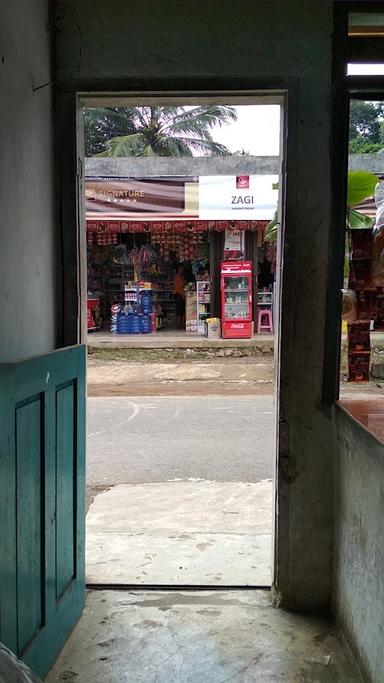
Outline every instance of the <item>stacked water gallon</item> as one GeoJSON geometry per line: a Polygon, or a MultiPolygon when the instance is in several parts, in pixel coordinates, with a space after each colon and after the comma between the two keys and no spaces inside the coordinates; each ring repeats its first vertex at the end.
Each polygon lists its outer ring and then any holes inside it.
{"type": "Polygon", "coordinates": [[[140,289],[138,300],[139,304],[132,300],[124,304],[114,304],[111,308],[111,332],[118,334],[148,334],[152,332],[152,312],[153,308],[152,299],[152,291],[149,289],[140,289]]]}
{"type": "Polygon", "coordinates": [[[121,308],[120,304],[113,304],[111,307],[111,332],[113,333],[117,333],[117,324],[118,316],[120,312],[120,308],[121,308]]]}
{"type": "Polygon", "coordinates": [[[141,289],[140,292],[140,305],[141,309],[140,324],[140,332],[143,334],[147,334],[151,333],[152,329],[152,313],[153,309],[152,296],[152,290],[148,289],[141,289]]]}

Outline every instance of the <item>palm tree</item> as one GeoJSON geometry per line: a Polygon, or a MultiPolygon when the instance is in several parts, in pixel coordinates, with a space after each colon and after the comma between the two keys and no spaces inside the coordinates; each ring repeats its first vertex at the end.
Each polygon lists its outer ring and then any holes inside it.
{"type": "MultiPolygon", "coordinates": [[[[197,106],[190,109],[180,106],[155,106],[137,107],[121,110],[117,109],[111,110],[93,110],[93,114],[88,116],[88,125],[100,120],[110,111],[114,127],[121,121],[121,126],[129,129],[115,136],[113,130],[109,139],[103,142],[104,149],[96,155],[105,157],[154,156],[180,157],[191,156],[195,152],[209,156],[222,156],[231,154],[226,146],[213,140],[211,129],[237,120],[236,110],[232,107],[215,105],[213,106],[197,106]]],[[[87,119],[85,119],[86,131],[87,137],[87,119]]]]}
{"type": "Polygon", "coordinates": [[[105,151],[105,143],[112,138],[131,134],[135,132],[135,128],[132,116],[132,108],[123,107],[115,108],[84,108],[84,138],[85,156],[90,157],[105,151]]]}

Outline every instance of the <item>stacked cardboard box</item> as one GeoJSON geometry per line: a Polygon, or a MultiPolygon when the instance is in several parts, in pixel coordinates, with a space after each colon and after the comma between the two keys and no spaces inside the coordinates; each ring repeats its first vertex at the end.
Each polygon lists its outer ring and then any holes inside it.
{"type": "Polygon", "coordinates": [[[195,290],[190,290],[186,290],[186,331],[196,333],[197,331],[197,295],[195,290]]]}

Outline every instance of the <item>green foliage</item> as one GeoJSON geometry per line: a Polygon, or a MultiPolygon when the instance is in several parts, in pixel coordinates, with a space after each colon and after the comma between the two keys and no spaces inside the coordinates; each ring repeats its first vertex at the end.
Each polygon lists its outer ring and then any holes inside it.
{"type": "Polygon", "coordinates": [[[359,100],[352,100],[350,107],[349,132],[349,139],[352,140],[360,136],[369,143],[379,143],[384,142],[380,123],[384,116],[384,104],[377,102],[367,102],[359,100]]]}
{"type": "MultiPolygon", "coordinates": [[[[347,205],[347,218],[346,216],[347,227],[351,229],[362,228],[369,228],[373,226],[374,220],[370,217],[352,208],[355,205],[372,196],[373,196],[378,179],[376,175],[366,171],[349,171],[348,176],[347,205]]],[[[279,228],[278,211],[276,210],[273,217],[266,227],[265,237],[266,241],[276,242],[279,228]]]]}
{"type": "Polygon", "coordinates": [[[90,157],[104,152],[106,143],[112,138],[127,135],[133,133],[135,129],[132,114],[132,108],[86,108],[84,111],[84,140],[85,156],[90,157]]]}
{"type": "Polygon", "coordinates": [[[358,135],[349,142],[349,153],[353,154],[357,154],[376,153],[383,149],[384,149],[384,135],[383,137],[383,141],[378,143],[373,143],[366,140],[362,135],[358,135]]]}
{"type": "Polygon", "coordinates": [[[280,225],[278,218],[278,211],[277,208],[271,220],[268,224],[266,228],[265,235],[265,240],[271,242],[276,242],[277,240],[278,232],[280,225]]]}
{"type": "Polygon", "coordinates": [[[352,207],[369,197],[373,196],[376,184],[377,184],[378,180],[377,176],[372,173],[365,171],[349,171],[348,176],[347,203],[348,207],[352,207]]]}
{"type": "Polygon", "coordinates": [[[102,142],[102,149],[96,152],[97,156],[114,157],[147,156],[157,156],[178,157],[192,156],[195,151],[208,156],[222,156],[230,154],[229,150],[223,145],[214,141],[211,134],[211,129],[236,120],[237,116],[234,107],[214,105],[206,107],[200,106],[189,109],[179,106],[133,107],[129,109],[119,110],[94,109],[92,115],[85,119],[86,129],[85,133],[87,153],[87,140],[91,135],[91,128],[101,131],[105,137],[102,142]],[[108,118],[109,114],[114,127],[107,138],[108,118]],[[121,132],[114,133],[121,122],[121,132]]]}
{"type": "Polygon", "coordinates": [[[353,229],[366,228],[370,228],[373,226],[374,220],[373,218],[353,209],[348,207],[347,212],[347,224],[348,228],[353,229]]]}

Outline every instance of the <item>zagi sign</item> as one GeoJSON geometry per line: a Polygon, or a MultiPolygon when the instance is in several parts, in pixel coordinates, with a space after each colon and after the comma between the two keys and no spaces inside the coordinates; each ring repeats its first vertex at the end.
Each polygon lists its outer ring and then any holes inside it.
{"type": "Polygon", "coordinates": [[[267,220],[272,218],[277,206],[278,192],[274,187],[278,181],[278,175],[241,175],[239,176],[199,176],[199,218],[205,220],[213,219],[240,220],[267,220]]]}

